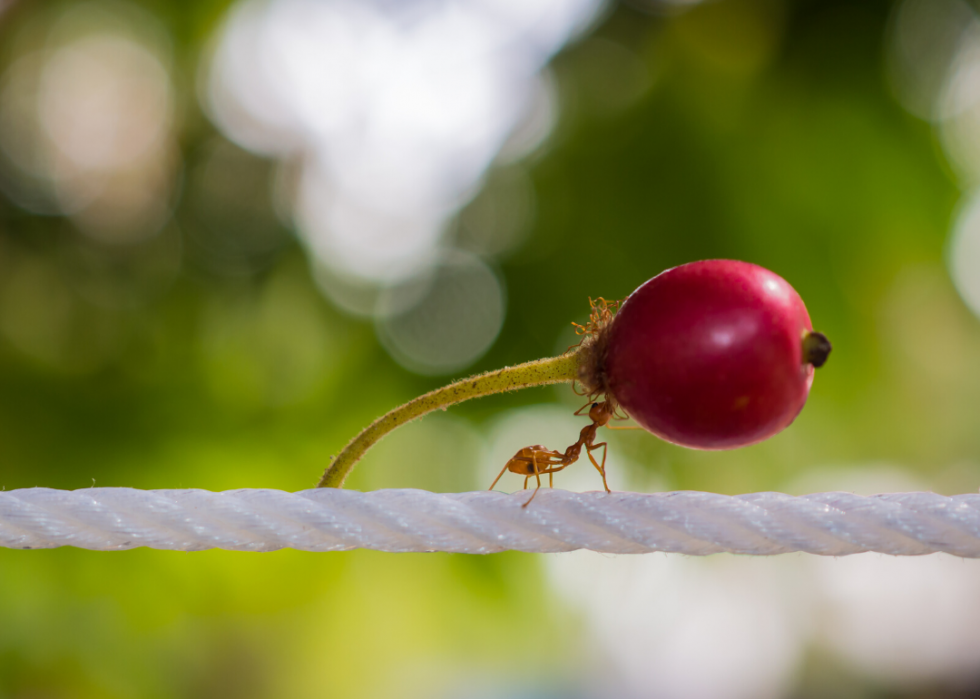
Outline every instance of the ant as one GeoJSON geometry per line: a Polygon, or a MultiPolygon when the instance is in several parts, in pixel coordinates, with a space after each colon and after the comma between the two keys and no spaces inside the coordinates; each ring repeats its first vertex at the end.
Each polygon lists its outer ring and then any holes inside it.
{"type": "Polygon", "coordinates": [[[627,419],[616,414],[616,404],[609,400],[587,404],[574,413],[580,416],[587,406],[592,423],[581,430],[578,441],[566,449],[564,453],[548,449],[540,444],[520,449],[506,464],[490,487],[491,491],[507,470],[525,476],[524,489],[532,475],[536,478],[537,485],[531,497],[522,507],[527,507],[535,497],[541,486],[541,475],[549,474],[549,487],[553,487],[553,474],[562,470],[579,459],[583,446],[592,463],[601,475],[606,492],[611,492],[606,480],[605,465],[607,450],[607,442],[595,443],[598,427],[607,426],[610,419],[627,419]],[[601,465],[591,453],[601,447],[604,451],[601,465]]]}
{"type": "MultiPolygon", "coordinates": [[[[630,427],[614,428],[608,424],[611,419],[628,419],[616,414],[617,404],[608,398],[600,402],[591,402],[599,393],[578,392],[573,383],[573,390],[579,395],[589,395],[590,401],[573,414],[580,415],[588,407],[592,423],[581,430],[578,441],[566,449],[564,453],[548,449],[542,445],[533,445],[521,449],[507,462],[490,487],[491,491],[506,471],[525,476],[524,486],[526,490],[531,475],[536,478],[537,485],[531,497],[522,507],[527,507],[534,498],[541,486],[541,475],[549,474],[549,487],[553,487],[553,474],[564,469],[579,459],[583,446],[592,463],[601,475],[606,492],[611,492],[606,479],[605,466],[608,446],[606,442],[595,443],[598,428],[606,426],[612,429],[631,429],[630,427]],[[601,447],[603,451],[602,464],[598,462],[591,453],[601,447]]],[[[596,300],[590,299],[590,317],[584,325],[573,322],[576,334],[582,337],[579,343],[568,348],[566,352],[580,346],[587,340],[595,342],[603,330],[611,322],[622,301],[610,301],[598,296],[596,300]]]]}

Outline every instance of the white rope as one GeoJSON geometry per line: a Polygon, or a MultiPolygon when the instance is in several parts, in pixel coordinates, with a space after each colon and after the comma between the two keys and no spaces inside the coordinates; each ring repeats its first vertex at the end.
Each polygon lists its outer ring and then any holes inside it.
{"type": "Polygon", "coordinates": [[[828,556],[873,551],[898,555],[918,555],[941,551],[964,557],[980,557],[980,493],[948,497],[926,492],[862,496],[846,493],[821,493],[799,497],[770,492],[731,496],[689,491],[649,494],[627,493],[574,493],[543,488],[528,508],[523,508],[530,491],[511,494],[484,491],[454,494],[437,494],[416,490],[383,490],[366,493],[334,489],[315,489],[294,493],[272,490],[244,489],[217,493],[203,490],[140,490],[125,488],[94,488],[72,491],[35,488],[0,492],[0,546],[21,549],[69,546],[97,550],[119,550],[140,547],[186,551],[216,548],[257,552],[288,548],[315,551],[332,551],[362,548],[399,552],[422,551],[485,553],[502,551],[557,552],[583,548],[609,553],[672,552],[700,555],[722,552],[764,555],[801,551],[828,556]]]}

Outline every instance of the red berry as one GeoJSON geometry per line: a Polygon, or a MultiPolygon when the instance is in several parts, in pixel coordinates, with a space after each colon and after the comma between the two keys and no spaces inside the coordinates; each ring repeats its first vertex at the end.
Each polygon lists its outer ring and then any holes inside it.
{"type": "Polygon", "coordinates": [[[706,260],[670,269],[646,282],[628,298],[604,333],[595,369],[601,388],[645,429],[670,442],[698,449],[724,449],[750,445],[774,435],[789,425],[804,406],[812,382],[814,367],[822,364],[831,348],[825,337],[813,331],[807,311],[797,292],[783,278],[757,265],[731,260],[706,260]]]}

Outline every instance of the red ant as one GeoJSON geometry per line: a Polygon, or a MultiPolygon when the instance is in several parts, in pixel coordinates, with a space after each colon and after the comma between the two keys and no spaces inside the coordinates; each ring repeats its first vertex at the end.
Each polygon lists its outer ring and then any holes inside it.
{"type": "Polygon", "coordinates": [[[564,453],[550,450],[540,444],[520,449],[506,464],[491,486],[490,491],[507,470],[525,476],[524,489],[532,475],[536,478],[537,485],[531,497],[522,507],[527,507],[534,498],[541,486],[540,475],[549,474],[549,487],[553,487],[553,473],[562,470],[578,460],[584,446],[590,460],[601,475],[606,492],[611,492],[606,481],[605,464],[607,453],[607,442],[594,443],[598,428],[607,425],[611,419],[626,419],[615,414],[616,406],[609,400],[584,405],[574,415],[580,415],[585,408],[589,407],[589,417],[593,422],[581,430],[578,441],[566,449],[564,453]],[[602,463],[597,462],[591,452],[603,447],[602,463]]]}
{"type": "MultiPolygon", "coordinates": [[[[536,478],[537,485],[531,497],[522,507],[527,507],[534,498],[541,486],[540,475],[549,474],[549,487],[553,487],[553,474],[562,470],[579,459],[583,446],[592,463],[601,475],[606,492],[611,492],[606,481],[605,464],[608,446],[606,442],[595,443],[598,427],[608,426],[610,419],[626,419],[626,416],[616,416],[616,404],[609,400],[588,403],[574,413],[579,416],[587,406],[592,423],[581,430],[578,441],[566,449],[564,453],[547,449],[542,445],[535,445],[523,448],[508,461],[490,487],[491,491],[507,470],[525,476],[524,489],[532,475],[536,478]],[[603,451],[602,463],[597,462],[591,453],[601,447],[603,451]]],[[[611,321],[622,302],[612,301],[600,297],[594,300],[590,298],[590,316],[585,325],[574,323],[576,335],[590,337],[594,340],[611,321]]],[[[586,340],[583,340],[569,348],[578,347],[586,340]]],[[[573,390],[580,395],[587,395],[576,390],[573,385],[573,390]]]]}

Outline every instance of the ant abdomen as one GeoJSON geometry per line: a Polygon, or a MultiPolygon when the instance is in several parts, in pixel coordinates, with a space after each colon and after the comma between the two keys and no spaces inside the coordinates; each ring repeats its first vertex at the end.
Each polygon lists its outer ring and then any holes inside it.
{"type": "Polygon", "coordinates": [[[508,463],[506,469],[514,473],[530,476],[543,472],[553,461],[549,457],[553,454],[548,448],[542,445],[535,445],[523,448],[517,452],[508,463]],[[537,469],[535,465],[537,462],[537,469]]]}

